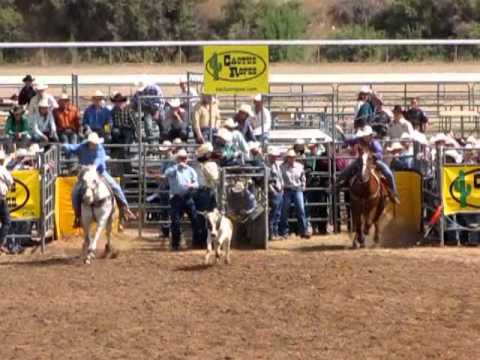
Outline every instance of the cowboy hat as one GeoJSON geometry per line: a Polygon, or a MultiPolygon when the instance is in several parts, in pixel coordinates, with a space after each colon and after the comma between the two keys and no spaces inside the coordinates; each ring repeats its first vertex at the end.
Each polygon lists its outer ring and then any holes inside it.
{"type": "Polygon", "coordinates": [[[87,142],[98,145],[98,144],[102,144],[104,142],[103,138],[100,138],[98,134],[96,132],[92,132],[88,135],[87,140],[87,142]]]}
{"type": "Polygon", "coordinates": [[[35,80],[32,76],[32,75],[29,74],[25,76],[22,80],[22,82],[26,82],[28,81],[33,82],[35,80]]]}
{"type": "Polygon", "coordinates": [[[233,141],[233,135],[231,131],[225,128],[222,128],[218,130],[217,137],[223,140],[224,142],[229,143],[233,141]]]}
{"type": "Polygon", "coordinates": [[[24,148],[20,148],[15,152],[15,156],[18,158],[22,157],[26,157],[31,155],[33,154],[26,149],[24,148]]]}
{"type": "Polygon", "coordinates": [[[188,156],[188,155],[185,149],[181,149],[175,154],[175,158],[177,159],[182,158],[187,158],[188,156]]]}
{"type": "Polygon", "coordinates": [[[166,140],[164,141],[163,141],[159,148],[159,150],[163,152],[166,151],[170,150],[170,149],[172,145],[172,143],[170,141],[166,140]]]}
{"type": "Polygon", "coordinates": [[[400,140],[404,141],[408,141],[412,139],[412,138],[409,133],[405,132],[401,134],[400,139],[400,140]]]}
{"type": "Polygon", "coordinates": [[[40,83],[41,84],[37,84],[36,86],[36,90],[40,91],[48,89],[48,85],[40,83]]]}
{"type": "Polygon", "coordinates": [[[49,108],[50,106],[48,99],[49,98],[42,98],[38,104],[39,109],[41,107],[49,108]]]}
{"type": "Polygon", "coordinates": [[[472,135],[470,136],[466,139],[466,143],[473,144],[477,144],[477,139],[473,136],[472,135]]]}
{"type": "Polygon", "coordinates": [[[174,98],[168,101],[169,105],[173,108],[177,108],[180,107],[181,103],[180,99],[176,98],[174,98]]]}
{"type": "Polygon", "coordinates": [[[44,151],[39,145],[38,143],[35,143],[31,144],[28,150],[29,150],[29,152],[33,153],[37,154],[35,153],[40,153],[44,151]]]}
{"type": "Polygon", "coordinates": [[[173,140],[173,144],[175,145],[179,145],[183,143],[181,139],[180,138],[176,138],[173,140]]]}
{"type": "Polygon", "coordinates": [[[96,90],[94,94],[93,93],[92,98],[103,98],[101,99],[105,98],[105,96],[103,92],[99,90],[96,90]]]}
{"type": "Polygon", "coordinates": [[[368,94],[369,94],[373,91],[372,90],[369,85],[365,85],[361,87],[359,93],[368,94]]]}
{"type": "Polygon", "coordinates": [[[460,154],[455,150],[452,149],[450,150],[445,151],[445,157],[451,157],[454,161],[456,164],[460,164],[462,162],[462,158],[461,154],[460,154]]]}
{"type": "Polygon", "coordinates": [[[254,96],[253,101],[256,102],[262,102],[262,94],[258,94],[254,96]]]}
{"type": "Polygon", "coordinates": [[[356,138],[361,138],[373,135],[373,129],[368,125],[364,126],[364,127],[357,130],[356,135],[355,133],[356,138]]]}
{"type": "Polygon", "coordinates": [[[224,122],[223,126],[227,128],[235,128],[239,125],[231,118],[229,118],[224,122]]]}
{"type": "Polygon", "coordinates": [[[251,117],[255,116],[250,105],[248,104],[242,103],[244,104],[241,104],[237,112],[243,112],[247,114],[251,117]]]}
{"type": "Polygon", "coordinates": [[[10,109],[10,114],[14,116],[17,115],[23,115],[25,112],[24,108],[22,106],[16,105],[10,109]]]}
{"type": "Polygon", "coordinates": [[[305,140],[301,138],[298,138],[296,139],[294,144],[297,145],[305,145],[305,140]]]}
{"type": "Polygon", "coordinates": [[[288,157],[297,157],[297,156],[296,152],[292,149],[289,149],[286,154],[285,156],[288,157]]]}
{"type": "Polygon", "coordinates": [[[237,181],[233,187],[232,190],[233,193],[240,193],[244,191],[245,190],[245,186],[241,181],[237,181]]]}
{"type": "Polygon", "coordinates": [[[433,136],[432,136],[430,140],[431,144],[434,144],[438,142],[446,142],[448,138],[447,137],[444,133],[439,133],[433,136]]]}
{"type": "Polygon", "coordinates": [[[318,146],[318,142],[316,138],[311,138],[309,141],[308,145],[311,146],[316,145],[314,146],[318,146]]]}
{"type": "Polygon", "coordinates": [[[110,99],[112,103],[122,102],[121,103],[127,102],[128,98],[127,97],[122,95],[120,92],[116,92],[110,99]]]}
{"type": "Polygon", "coordinates": [[[269,155],[275,157],[279,157],[281,154],[281,152],[279,148],[274,146],[269,146],[267,150],[267,155],[269,155]]]}
{"type": "Polygon", "coordinates": [[[68,100],[70,99],[68,94],[66,93],[62,93],[59,98],[59,100],[68,100]]]}
{"type": "Polygon", "coordinates": [[[393,142],[390,147],[387,148],[387,151],[390,152],[399,151],[403,151],[404,149],[401,143],[397,142],[393,142]]]}
{"type": "Polygon", "coordinates": [[[207,142],[203,144],[199,146],[199,147],[196,151],[196,155],[199,157],[205,156],[207,154],[213,152],[213,145],[209,142],[207,142]]]}

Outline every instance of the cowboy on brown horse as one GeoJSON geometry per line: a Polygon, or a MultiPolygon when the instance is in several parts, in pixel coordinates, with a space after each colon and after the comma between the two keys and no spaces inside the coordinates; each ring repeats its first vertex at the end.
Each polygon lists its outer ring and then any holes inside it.
{"type": "MultiPolygon", "coordinates": [[[[395,205],[400,203],[398,196],[394,175],[390,168],[382,161],[383,157],[383,149],[379,142],[373,138],[373,131],[371,127],[367,125],[357,131],[355,137],[352,139],[347,139],[345,142],[349,145],[353,145],[358,144],[360,152],[360,154],[367,153],[371,153],[375,160],[376,167],[386,180],[389,192],[388,196],[395,205]]],[[[338,179],[340,184],[347,182],[357,174],[358,174],[362,166],[362,158],[359,157],[343,170],[338,179]]]]}

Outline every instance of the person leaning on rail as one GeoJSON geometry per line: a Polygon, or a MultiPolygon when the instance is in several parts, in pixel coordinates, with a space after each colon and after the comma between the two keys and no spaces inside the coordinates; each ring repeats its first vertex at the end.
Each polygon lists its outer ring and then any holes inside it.
{"type": "Polygon", "coordinates": [[[10,150],[14,147],[27,147],[31,139],[31,135],[30,131],[28,118],[25,115],[25,110],[20,106],[16,105],[9,111],[9,115],[6,121],[5,130],[5,134],[8,139],[8,146],[10,150]]]}
{"type": "Polygon", "coordinates": [[[104,138],[109,142],[111,134],[112,122],[110,110],[105,106],[105,95],[98,89],[92,96],[92,104],[85,109],[83,116],[83,121],[82,125],[86,136],[88,136],[90,132],[94,132],[98,134],[99,137],[104,138]]]}
{"type": "Polygon", "coordinates": [[[81,124],[80,113],[77,107],[71,103],[68,94],[62,93],[58,101],[59,107],[53,110],[53,114],[55,121],[58,135],[60,142],[74,144],[78,143],[80,132],[81,134],[81,124]]]}

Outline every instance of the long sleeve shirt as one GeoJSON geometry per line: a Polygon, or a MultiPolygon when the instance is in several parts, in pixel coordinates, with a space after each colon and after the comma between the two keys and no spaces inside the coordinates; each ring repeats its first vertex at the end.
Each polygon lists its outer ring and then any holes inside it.
{"type": "Polygon", "coordinates": [[[112,129],[112,120],[110,111],[105,107],[97,107],[92,104],[85,111],[83,117],[83,125],[88,126],[91,130],[95,131],[101,130],[102,134],[105,130],[105,126],[107,125],[112,129]]]}
{"type": "Polygon", "coordinates": [[[30,86],[31,87],[24,86],[21,90],[18,97],[18,104],[23,106],[24,105],[28,105],[31,99],[36,95],[36,91],[30,86]]]}
{"type": "Polygon", "coordinates": [[[139,109],[140,100],[141,100],[141,112],[153,114],[157,111],[165,106],[164,94],[162,90],[158,85],[154,84],[149,84],[142,90],[136,92],[131,101],[132,106],[135,110],[139,109]],[[140,99],[139,97],[148,97],[140,99]]]}
{"type": "Polygon", "coordinates": [[[52,137],[57,135],[57,131],[56,126],[53,115],[50,111],[46,116],[43,116],[38,113],[33,115],[31,122],[32,122],[32,131],[34,135],[41,137],[46,134],[52,137]]]}
{"type": "Polygon", "coordinates": [[[294,162],[292,167],[287,163],[289,162],[284,162],[280,167],[282,174],[282,178],[285,189],[297,191],[303,191],[306,186],[306,178],[304,168],[304,166],[298,162],[294,162]]]}
{"type": "MultiPolygon", "coordinates": [[[[369,146],[369,150],[374,154],[375,154],[378,160],[383,160],[383,149],[381,145],[377,140],[373,139],[370,143],[369,146]]],[[[350,138],[352,139],[347,139],[346,138],[345,143],[351,146],[351,145],[355,145],[360,143],[360,139],[358,138],[350,138]]]]}
{"type": "Polygon", "coordinates": [[[95,165],[98,172],[101,174],[106,170],[106,162],[107,158],[106,153],[104,147],[100,144],[96,146],[96,149],[91,149],[87,141],[85,141],[79,144],[66,144],[62,145],[62,149],[64,149],[67,154],[77,155],[79,160],[79,164],[86,166],[95,165]]]}
{"type": "Polygon", "coordinates": [[[43,97],[38,93],[36,95],[31,98],[29,103],[27,109],[29,116],[33,116],[34,114],[38,114],[39,111],[38,106],[42,98],[47,98],[49,106],[49,111],[51,112],[59,106],[57,102],[54,97],[50,94],[46,93],[43,94],[43,97]]]}
{"type": "Polygon", "coordinates": [[[24,116],[22,116],[21,122],[17,122],[14,117],[15,116],[10,115],[7,120],[6,123],[5,128],[5,132],[7,136],[14,136],[18,134],[22,135],[25,134],[29,134],[30,131],[28,119],[24,116]]]}
{"type": "Polygon", "coordinates": [[[264,107],[263,106],[261,111],[255,114],[255,116],[251,118],[251,125],[253,129],[253,134],[256,136],[262,135],[262,115],[263,117],[263,129],[264,133],[268,133],[271,129],[271,123],[272,123],[270,111],[264,107]]]}
{"type": "Polygon", "coordinates": [[[178,164],[168,168],[164,174],[167,178],[169,183],[169,191],[172,196],[177,195],[184,195],[192,189],[198,189],[199,186],[197,174],[193,168],[188,165],[178,164]]]}
{"type": "Polygon", "coordinates": [[[13,178],[10,173],[6,168],[5,166],[1,165],[0,166],[0,196],[4,198],[7,194],[10,188],[13,184],[14,182],[13,178]]]}
{"type": "Polygon", "coordinates": [[[78,108],[71,104],[62,108],[54,109],[53,114],[58,131],[62,132],[66,130],[70,130],[79,131],[80,127],[80,114],[78,108]]]}

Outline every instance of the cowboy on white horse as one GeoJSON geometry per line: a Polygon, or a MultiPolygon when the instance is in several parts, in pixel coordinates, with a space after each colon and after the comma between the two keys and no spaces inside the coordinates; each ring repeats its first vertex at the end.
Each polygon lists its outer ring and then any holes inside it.
{"type": "MultiPolygon", "coordinates": [[[[66,144],[62,145],[62,149],[68,154],[73,154],[78,156],[80,164],[86,166],[95,165],[98,172],[104,179],[112,191],[119,205],[123,212],[124,216],[127,220],[136,218],[129,208],[128,202],[120,186],[110,175],[107,171],[106,164],[106,153],[102,144],[104,140],[99,137],[97,133],[93,132],[88,135],[87,140],[79,144],[66,144]]],[[[72,201],[75,214],[74,228],[80,227],[81,202],[82,200],[81,188],[77,184],[72,191],[72,201]]]]}

